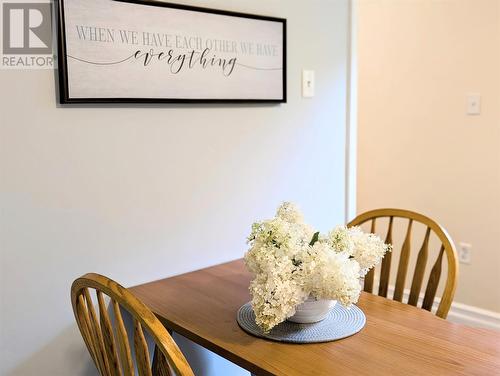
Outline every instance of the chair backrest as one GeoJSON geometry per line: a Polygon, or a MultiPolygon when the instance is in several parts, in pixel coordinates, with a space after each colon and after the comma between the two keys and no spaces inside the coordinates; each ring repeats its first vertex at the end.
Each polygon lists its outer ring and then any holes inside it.
{"type": "Polygon", "coordinates": [[[71,288],[71,297],[74,314],[83,338],[93,360],[102,376],[135,375],[135,370],[131,348],[120,308],[126,310],[134,320],[133,345],[137,370],[140,376],[171,375],[172,371],[179,376],[194,375],[187,361],[166,329],[154,314],[128,290],[114,281],[104,276],[93,273],[89,273],[74,281],[71,288]],[[150,353],[143,329],[149,334],[155,343],[153,362],[150,358],[150,353]],[[89,289],[95,290],[98,310],[97,315],[89,289]],[[110,311],[113,311],[114,317],[110,317],[107,309],[104,294],[110,298],[110,311]]]}
{"type": "MultiPolygon", "coordinates": [[[[431,219],[419,213],[400,209],[377,209],[360,214],[348,224],[348,227],[359,226],[365,223],[370,222],[370,232],[375,233],[377,229],[377,219],[385,217],[389,219],[385,239],[385,243],[393,243],[393,224],[395,218],[407,219],[406,232],[399,256],[399,261],[394,288],[393,299],[401,302],[403,298],[411,251],[413,223],[417,222],[422,224],[426,227],[424,237],[416,258],[415,266],[407,303],[414,306],[418,305],[423,280],[429,253],[429,240],[431,233],[435,234],[441,244],[436,258],[433,263],[429,273],[427,284],[421,307],[431,312],[441,276],[443,256],[446,256],[447,266],[446,282],[436,313],[437,317],[446,318],[454,296],[458,275],[458,264],[455,246],[451,238],[443,227],[431,219]]],[[[378,285],[378,295],[387,297],[391,272],[391,260],[395,251],[393,248],[393,252],[386,254],[382,261],[380,269],[380,277],[378,285]]],[[[373,269],[365,276],[364,291],[372,293],[374,285],[375,269],[373,269]]]]}

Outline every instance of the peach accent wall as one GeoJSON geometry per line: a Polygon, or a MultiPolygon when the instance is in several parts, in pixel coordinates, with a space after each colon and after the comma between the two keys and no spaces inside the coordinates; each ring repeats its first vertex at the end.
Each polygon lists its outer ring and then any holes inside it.
{"type": "Polygon", "coordinates": [[[435,219],[447,228],[457,244],[462,241],[473,245],[472,264],[460,266],[460,276],[455,301],[500,312],[500,240],[498,236],[500,227],[500,0],[412,0],[362,0],[357,3],[359,96],[357,212],[380,207],[398,207],[419,211],[435,219]],[[466,116],[466,93],[482,93],[482,113],[478,116],[466,116]]]}

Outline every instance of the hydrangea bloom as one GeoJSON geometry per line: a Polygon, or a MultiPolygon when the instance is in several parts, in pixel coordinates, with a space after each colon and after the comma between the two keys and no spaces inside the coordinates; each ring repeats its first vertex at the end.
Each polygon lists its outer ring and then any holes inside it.
{"type": "Polygon", "coordinates": [[[367,273],[373,267],[380,263],[386,252],[390,252],[392,248],[390,244],[385,244],[377,235],[369,233],[365,233],[358,227],[347,228],[346,226],[339,226],[329,232],[327,239],[321,239],[328,242],[333,249],[338,252],[346,252],[355,260],[359,263],[363,275],[367,273]]]}
{"type": "Polygon", "coordinates": [[[248,238],[250,248],[245,255],[245,262],[250,271],[254,273],[255,277],[250,286],[252,305],[256,318],[256,322],[264,331],[268,331],[281,322],[294,315],[296,307],[310,296],[320,299],[337,300],[346,307],[357,302],[361,290],[359,280],[362,271],[368,270],[381,260],[384,254],[390,247],[386,245],[375,235],[363,233],[359,228],[350,229],[340,226],[331,231],[327,236],[318,236],[310,226],[304,223],[302,215],[295,205],[285,202],[278,209],[275,218],[253,224],[251,233],[248,238]]]}
{"type": "Polygon", "coordinates": [[[349,230],[354,243],[354,247],[352,255],[356,261],[360,264],[360,266],[365,273],[376,265],[380,263],[386,252],[392,252],[392,245],[384,243],[378,235],[365,233],[358,227],[354,227],[349,230]]]}
{"type": "Polygon", "coordinates": [[[354,248],[354,242],[351,236],[350,230],[345,226],[338,226],[331,230],[328,234],[326,241],[330,244],[333,249],[338,252],[345,252],[352,255],[354,248]]]}

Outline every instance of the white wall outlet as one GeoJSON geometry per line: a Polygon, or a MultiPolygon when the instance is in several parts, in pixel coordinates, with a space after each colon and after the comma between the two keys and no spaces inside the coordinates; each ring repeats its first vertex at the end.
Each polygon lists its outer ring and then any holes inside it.
{"type": "Polygon", "coordinates": [[[470,264],[471,262],[472,245],[467,243],[461,242],[459,243],[458,252],[458,258],[460,263],[465,264],[470,264]]]}
{"type": "Polygon", "coordinates": [[[468,94],[467,95],[467,109],[466,111],[467,115],[480,115],[481,111],[481,95],[477,93],[470,93],[468,94]]]}
{"type": "Polygon", "coordinates": [[[306,98],[314,97],[315,93],[315,72],[312,70],[303,70],[302,73],[302,95],[305,99],[306,98]]]}

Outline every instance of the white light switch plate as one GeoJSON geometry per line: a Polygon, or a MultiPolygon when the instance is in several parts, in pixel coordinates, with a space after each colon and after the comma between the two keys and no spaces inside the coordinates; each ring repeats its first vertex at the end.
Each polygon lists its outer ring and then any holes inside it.
{"type": "Polygon", "coordinates": [[[315,72],[312,70],[303,70],[302,73],[302,95],[305,99],[306,98],[314,97],[315,93],[315,72]]]}
{"type": "Polygon", "coordinates": [[[459,262],[463,264],[471,264],[472,245],[467,243],[461,242],[459,244],[458,251],[457,249],[458,253],[459,262]]]}
{"type": "Polygon", "coordinates": [[[467,94],[467,115],[480,115],[481,109],[481,95],[476,93],[469,93],[471,94],[467,94]]]}

